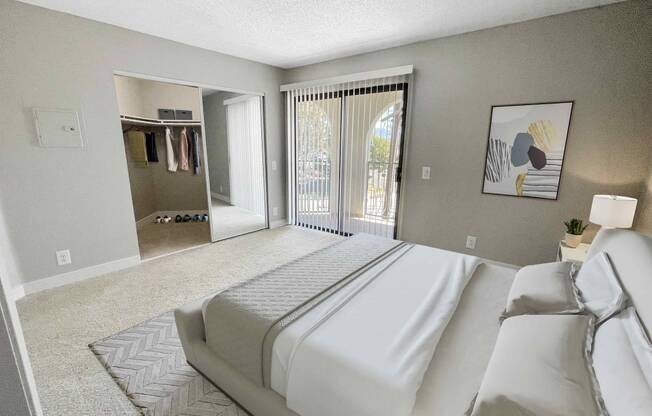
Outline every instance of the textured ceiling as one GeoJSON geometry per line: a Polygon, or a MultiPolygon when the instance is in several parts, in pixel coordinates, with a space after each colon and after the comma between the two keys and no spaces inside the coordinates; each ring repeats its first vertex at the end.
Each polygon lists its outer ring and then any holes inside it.
{"type": "Polygon", "coordinates": [[[441,37],[617,2],[620,0],[287,0],[39,0],[22,0],[28,3],[60,11],[195,46],[265,63],[287,68],[424,40],[441,37]]]}

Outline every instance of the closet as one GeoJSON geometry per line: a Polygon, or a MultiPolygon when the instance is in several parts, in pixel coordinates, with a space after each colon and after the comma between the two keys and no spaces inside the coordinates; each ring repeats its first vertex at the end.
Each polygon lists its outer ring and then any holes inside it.
{"type": "Polygon", "coordinates": [[[210,217],[207,194],[206,167],[201,115],[202,96],[200,88],[117,75],[114,78],[126,157],[141,258],[149,259],[210,242],[210,217]]]}

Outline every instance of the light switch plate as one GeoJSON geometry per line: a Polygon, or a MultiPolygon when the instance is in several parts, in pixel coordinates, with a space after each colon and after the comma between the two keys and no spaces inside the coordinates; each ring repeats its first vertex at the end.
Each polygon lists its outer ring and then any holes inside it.
{"type": "Polygon", "coordinates": [[[272,211],[272,215],[275,217],[278,216],[278,207],[273,207],[272,211]]]}
{"type": "Polygon", "coordinates": [[[476,247],[477,241],[477,237],[473,236],[467,236],[466,241],[466,248],[471,249],[475,249],[476,247]]]}
{"type": "Polygon", "coordinates": [[[277,169],[277,164],[276,160],[272,160],[271,163],[271,169],[274,171],[278,170],[277,169]]]}
{"type": "Polygon", "coordinates": [[[422,179],[427,180],[429,180],[431,177],[431,170],[430,166],[423,166],[422,169],[422,179]]]}

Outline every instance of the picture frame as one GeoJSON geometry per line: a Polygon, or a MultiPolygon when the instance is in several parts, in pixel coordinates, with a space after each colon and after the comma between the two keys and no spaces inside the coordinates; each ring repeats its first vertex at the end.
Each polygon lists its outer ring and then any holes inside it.
{"type": "Polygon", "coordinates": [[[557,201],[565,157],[566,147],[574,101],[549,102],[497,105],[491,107],[483,176],[482,194],[487,194],[553,200],[557,201]]]}

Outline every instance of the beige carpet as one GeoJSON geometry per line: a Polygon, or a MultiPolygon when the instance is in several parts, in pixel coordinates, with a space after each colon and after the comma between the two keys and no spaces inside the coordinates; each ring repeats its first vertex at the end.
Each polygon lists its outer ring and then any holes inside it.
{"type": "Polygon", "coordinates": [[[135,325],[176,307],[253,276],[332,243],[338,236],[292,227],[284,227],[273,230],[266,230],[150,261],[132,268],[75,284],[34,294],[19,301],[18,308],[42,405],[46,416],[59,415],[138,415],[136,410],[88,348],[88,344],[135,325]]]}
{"type": "Polygon", "coordinates": [[[150,223],[139,227],[137,231],[141,258],[148,259],[208,243],[210,242],[210,233],[209,224],[205,222],[198,222],[178,223],[173,222],[165,224],[160,224],[150,223]]]}
{"type": "Polygon", "coordinates": [[[245,209],[230,205],[216,198],[212,198],[212,215],[211,219],[215,238],[218,240],[235,236],[258,230],[265,227],[265,218],[245,209]]]}

